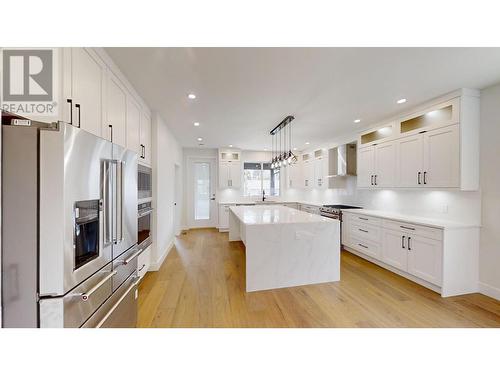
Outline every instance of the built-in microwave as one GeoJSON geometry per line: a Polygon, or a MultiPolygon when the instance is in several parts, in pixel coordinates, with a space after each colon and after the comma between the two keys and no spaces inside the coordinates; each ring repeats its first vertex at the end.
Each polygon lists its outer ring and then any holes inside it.
{"type": "Polygon", "coordinates": [[[151,200],[152,196],[152,168],[138,164],[138,198],[140,202],[143,201],[151,200]]]}

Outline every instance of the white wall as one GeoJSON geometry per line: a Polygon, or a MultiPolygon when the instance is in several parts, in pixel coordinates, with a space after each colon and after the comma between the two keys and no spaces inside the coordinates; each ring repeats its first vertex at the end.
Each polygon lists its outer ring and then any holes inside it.
{"type": "Polygon", "coordinates": [[[500,84],[481,91],[481,123],[480,140],[481,144],[480,165],[480,183],[483,195],[482,204],[482,225],[480,235],[480,288],[482,292],[500,300],[500,192],[500,150],[499,146],[500,138],[500,84]]]}
{"type": "MultiPolygon", "coordinates": [[[[175,235],[174,209],[175,195],[175,165],[180,166],[181,177],[183,173],[182,162],[183,158],[182,153],[182,149],[177,141],[163,120],[157,113],[153,113],[152,122],[152,147],[153,181],[153,201],[155,212],[153,223],[153,240],[151,270],[158,270],[167,255],[173,244],[175,235]]],[[[182,213],[182,206],[178,211],[182,213]]]]}

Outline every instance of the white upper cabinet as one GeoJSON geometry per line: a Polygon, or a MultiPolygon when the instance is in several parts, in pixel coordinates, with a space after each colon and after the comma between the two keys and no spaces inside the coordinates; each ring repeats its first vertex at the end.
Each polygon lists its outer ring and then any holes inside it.
{"type": "Polygon", "coordinates": [[[459,125],[453,125],[431,131],[423,134],[424,157],[423,166],[423,184],[432,187],[458,187],[460,182],[460,164],[459,125]]]}
{"type": "Polygon", "coordinates": [[[232,188],[239,189],[241,186],[241,163],[238,161],[219,161],[219,188],[232,188]]]}
{"type": "Polygon", "coordinates": [[[303,163],[303,170],[304,188],[309,189],[313,187],[314,185],[314,164],[312,160],[308,160],[303,163]]]}
{"type": "Polygon", "coordinates": [[[391,123],[361,133],[358,140],[358,187],[362,188],[391,187],[400,188],[427,187],[458,188],[462,190],[479,190],[479,184],[479,92],[475,90],[462,89],[456,92],[448,94],[446,98],[436,99],[433,104],[391,123]],[[372,147],[376,151],[367,151],[372,147]]]}
{"type": "Polygon", "coordinates": [[[398,140],[398,154],[399,158],[398,163],[399,184],[396,186],[405,187],[417,187],[422,186],[423,180],[422,172],[423,170],[423,137],[419,134],[413,136],[409,136],[398,140]]]}
{"type": "Polygon", "coordinates": [[[375,147],[368,147],[366,148],[361,148],[358,150],[357,171],[357,186],[361,188],[369,187],[373,186],[374,181],[375,159],[375,147]]]}
{"type": "Polygon", "coordinates": [[[127,147],[127,130],[126,126],[127,106],[127,92],[123,85],[119,80],[112,72],[108,72],[108,78],[106,90],[106,113],[107,119],[101,135],[108,140],[123,147],[127,147]]]}
{"type": "Polygon", "coordinates": [[[102,129],[104,125],[105,114],[103,105],[105,92],[106,70],[106,65],[92,49],[88,48],[63,48],[63,103],[64,112],[63,117],[65,121],[70,123],[87,131],[98,136],[102,136],[102,129]]]}
{"type": "Polygon", "coordinates": [[[127,100],[127,148],[136,152],[140,157],[142,150],[140,144],[141,113],[141,107],[131,95],[128,95],[127,100]]]}
{"type": "Polygon", "coordinates": [[[304,187],[302,174],[302,164],[298,162],[287,167],[287,188],[291,188],[295,189],[298,188],[302,188],[304,187]]]}
{"type": "Polygon", "coordinates": [[[396,142],[390,141],[375,146],[375,169],[374,184],[378,187],[390,187],[395,186],[396,182],[397,170],[396,163],[397,165],[397,146],[396,142]]]}
{"type": "Polygon", "coordinates": [[[140,158],[139,159],[140,162],[149,165],[151,165],[152,154],[151,149],[152,139],[151,141],[152,133],[152,128],[151,119],[149,115],[143,111],[141,115],[140,130],[140,147],[143,151],[139,153],[140,158]]]}
{"type": "Polygon", "coordinates": [[[140,162],[151,165],[151,120],[148,109],[144,106],[132,87],[104,51],[99,48],[61,48],[62,54],[62,82],[63,93],[62,120],[98,136],[111,140],[115,143],[138,153],[140,162]]]}
{"type": "Polygon", "coordinates": [[[230,188],[239,189],[241,186],[242,173],[241,168],[241,150],[230,148],[232,149],[219,149],[218,153],[219,163],[219,168],[218,172],[219,180],[219,188],[230,188]]]}

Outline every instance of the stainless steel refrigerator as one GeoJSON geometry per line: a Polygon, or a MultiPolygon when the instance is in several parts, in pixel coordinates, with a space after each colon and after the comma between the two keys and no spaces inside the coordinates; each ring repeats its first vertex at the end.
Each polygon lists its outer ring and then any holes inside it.
{"type": "Polygon", "coordinates": [[[135,327],[137,314],[137,257],[140,252],[137,248],[137,154],[76,127],[62,122],[50,124],[18,120],[16,116],[3,112],[2,120],[2,326],[8,327],[135,327]]]}

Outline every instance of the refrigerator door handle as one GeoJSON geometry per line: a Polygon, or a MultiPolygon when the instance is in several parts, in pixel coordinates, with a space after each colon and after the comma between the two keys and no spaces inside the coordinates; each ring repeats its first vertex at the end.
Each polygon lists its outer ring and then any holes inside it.
{"type": "Polygon", "coordinates": [[[120,243],[124,240],[123,233],[123,193],[124,189],[123,186],[124,182],[123,175],[123,167],[124,161],[116,161],[116,217],[115,217],[117,225],[116,226],[116,243],[120,243]]]}
{"type": "Polygon", "coordinates": [[[113,240],[112,235],[112,224],[111,220],[112,218],[111,211],[112,213],[111,200],[111,195],[110,197],[112,183],[111,178],[111,162],[108,160],[104,160],[103,165],[102,185],[103,187],[103,206],[104,228],[104,245],[106,246],[112,243],[113,240]]]}

